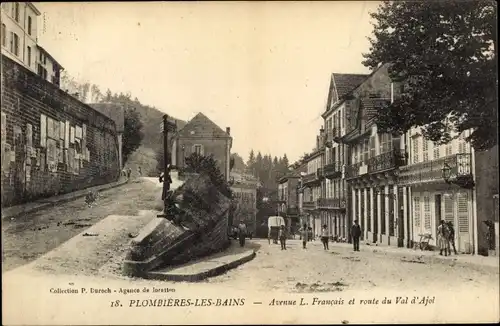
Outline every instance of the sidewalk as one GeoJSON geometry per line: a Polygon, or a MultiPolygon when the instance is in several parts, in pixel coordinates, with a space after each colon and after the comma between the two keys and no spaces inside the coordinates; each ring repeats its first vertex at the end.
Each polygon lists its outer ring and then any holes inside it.
{"type": "MultiPolygon", "coordinates": [[[[441,256],[438,251],[425,251],[406,248],[399,248],[384,246],[367,245],[364,243],[360,243],[360,248],[361,252],[373,252],[374,254],[391,255],[403,258],[417,258],[417,260],[428,262],[448,262],[454,265],[462,265],[482,267],[494,269],[498,272],[499,268],[499,257],[493,256],[487,256],[464,254],[445,256],[441,256]]],[[[347,248],[352,248],[352,244],[344,243],[334,243],[330,242],[330,248],[338,247],[347,248]]],[[[308,242],[315,246],[323,246],[320,241],[308,242]]]]}
{"type": "Polygon", "coordinates": [[[77,199],[83,197],[91,190],[95,190],[100,191],[109,189],[117,187],[127,183],[128,179],[122,177],[119,181],[111,183],[88,188],[81,190],[57,196],[42,199],[32,202],[14,206],[8,207],[1,210],[2,219],[8,218],[12,218],[22,214],[35,212],[45,208],[50,207],[58,203],[66,202],[77,199]]]}

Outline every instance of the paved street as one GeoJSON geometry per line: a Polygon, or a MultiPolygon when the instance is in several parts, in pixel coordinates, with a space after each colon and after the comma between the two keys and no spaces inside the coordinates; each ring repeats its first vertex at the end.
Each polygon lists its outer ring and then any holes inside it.
{"type": "Polygon", "coordinates": [[[2,221],[2,243],[3,247],[2,266],[2,271],[6,271],[30,262],[58,246],[111,214],[128,215],[137,215],[139,210],[153,209],[158,205],[158,201],[161,191],[156,178],[146,178],[133,180],[122,186],[104,191],[102,191],[96,206],[89,209],[85,203],[85,198],[81,198],[74,201],[59,204],[54,207],[18,216],[12,219],[2,221]]]}
{"type": "Polygon", "coordinates": [[[325,251],[319,241],[309,242],[306,250],[302,249],[302,243],[298,240],[289,240],[287,251],[282,251],[279,245],[268,244],[267,240],[254,240],[250,243],[258,249],[256,258],[242,266],[216,278],[210,279],[209,283],[242,288],[250,288],[263,291],[310,292],[324,292],[350,290],[372,290],[376,288],[393,289],[399,289],[403,288],[415,290],[432,289],[468,288],[472,290],[480,289],[488,291],[494,288],[498,291],[498,269],[473,266],[454,266],[453,256],[442,262],[427,263],[415,255],[409,255],[405,257],[385,253],[382,248],[378,248],[362,246],[360,252],[354,252],[350,247],[343,245],[336,246],[331,244],[329,251],[325,251]]]}

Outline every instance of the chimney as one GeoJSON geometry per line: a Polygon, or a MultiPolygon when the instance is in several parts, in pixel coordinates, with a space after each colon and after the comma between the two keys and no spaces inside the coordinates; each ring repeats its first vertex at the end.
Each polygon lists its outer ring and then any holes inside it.
{"type": "Polygon", "coordinates": [[[320,145],[319,147],[320,142],[320,138],[321,137],[317,136],[316,141],[316,149],[319,149],[320,145]]]}
{"type": "Polygon", "coordinates": [[[229,136],[230,134],[230,127],[226,127],[226,132],[229,136]]]}
{"type": "Polygon", "coordinates": [[[319,141],[319,145],[322,146],[325,142],[325,131],[323,125],[320,130],[319,141]]]}

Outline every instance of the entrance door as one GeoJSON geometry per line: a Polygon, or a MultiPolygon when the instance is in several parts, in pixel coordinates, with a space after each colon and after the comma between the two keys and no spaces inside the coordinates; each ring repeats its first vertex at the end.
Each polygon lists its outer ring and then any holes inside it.
{"type": "Polygon", "coordinates": [[[469,215],[468,194],[465,192],[461,193],[457,193],[457,197],[456,201],[457,205],[457,223],[456,232],[458,235],[457,243],[458,247],[457,250],[467,253],[472,253],[472,244],[470,240],[470,224],[469,215]]]}
{"type": "Polygon", "coordinates": [[[436,193],[434,203],[435,201],[435,223],[434,228],[437,229],[441,220],[442,220],[442,196],[441,194],[437,194],[436,193]]]}

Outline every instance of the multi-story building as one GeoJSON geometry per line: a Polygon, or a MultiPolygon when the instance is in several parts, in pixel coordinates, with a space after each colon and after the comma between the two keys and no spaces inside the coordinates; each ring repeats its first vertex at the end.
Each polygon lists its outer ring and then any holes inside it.
{"type": "Polygon", "coordinates": [[[324,193],[324,186],[322,183],[324,176],[323,172],[325,148],[325,132],[323,127],[322,127],[319,134],[316,138],[316,148],[304,158],[307,165],[307,169],[305,173],[302,173],[301,183],[303,187],[302,208],[303,213],[306,217],[306,220],[309,227],[312,227],[314,236],[320,235],[321,231],[322,215],[318,207],[319,202],[324,193]]]}
{"type": "Polygon", "coordinates": [[[255,234],[256,230],[256,217],[257,209],[256,205],[257,195],[257,189],[259,186],[259,181],[251,175],[231,171],[230,173],[231,189],[238,203],[237,214],[232,222],[235,227],[238,224],[240,220],[244,220],[249,231],[255,234]]]}
{"type": "Polygon", "coordinates": [[[396,246],[403,246],[403,226],[399,218],[399,205],[397,176],[399,166],[403,164],[405,159],[404,148],[400,148],[400,138],[378,132],[375,119],[377,111],[383,108],[384,104],[391,101],[393,85],[387,71],[387,65],[382,65],[365,79],[362,83],[346,96],[345,103],[346,108],[344,117],[346,133],[339,141],[349,147],[349,164],[345,170],[345,178],[349,185],[351,194],[349,201],[349,206],[351,210],[351,218],[359,221],[363,231],[363,238],[367,241],[396,246]]]}
{"type": "Polygon", "coordinates": [[[465,139],[471,131],[466,131],[449,143],[442,145],[436,144],[424,138],[419,128],[412,128],[405,136],[409,156],[408,165],[400,168],[399,183],[402,187],[403,201],[403,214],[405,221],[411,216],[410,230],[405,232],[405,237],[409,235],[409,239],[417,241],[423,233],[432,235],[430,245],[437,246],[437,230],[440,220],[454,223],[456,247],[458,251],[465,253],[477,253],[477,229],[475,211],[476,203],[474,185],[475,181],[474,170],[474,150],[465,139]]]}
{"type": "Polygon", "coordinates": [[[348,193],[347,184],[344,177],[344,172],[345,166],[348,162],[348,150],[347,145],[339,142],[340,138],[345,136],[346,132],[345,114],[346,108],[345,96],[366,79],[368,75],[358,74],[342,74],[334,73],[331,77],[326,110],[322,115],[326,129],[326,140],[324,173],[323,186],[324,190],[323,197],[319,199],[318,207],[321,211],[322,217],[321,223],[328,225],[330,234],[342,238],[349,238],[349,227],[351,223],[349,217],[347,204],[348,193]]]}
{"type": "Polygon", "coordinates": [[[193,153],[197,153],[201,155],[212,155],[216,161],[219,168],[228,182],[230,178],[230,153],[232,145],[232,139],[229,126],[224,131],[212,121],[202,113],[198,113],[194,118],[189,121],[186,125],[172,136],[172,150],[171,159],[172,165],[180,169],[185,168],[185,159],[193,153]]]}
{"type": "Polygon", "coordinates": [[[42,47],[38,44],[38,34],[41,28],[38,23],[38,19],[41,14],[35,5],[31,2],[4,2],[1,6],[1,19],[2,23],[1,30],[1,51],[4,55],[42,77],[44,79],[57,85],[60,85],[60,74],[63,69],[61,65],[42,47]]]}
{"type": "Polygon", "coordinates": [[[298,171],[291,171],[279,179],[278,184],[278,214],[285,217],[287,228],[288,234],[291,234],[292,224],[295,230],[297,225],[300,222],[299,217],[299,201],[298,194],[300,179],[301,177],[298,171]]]}

